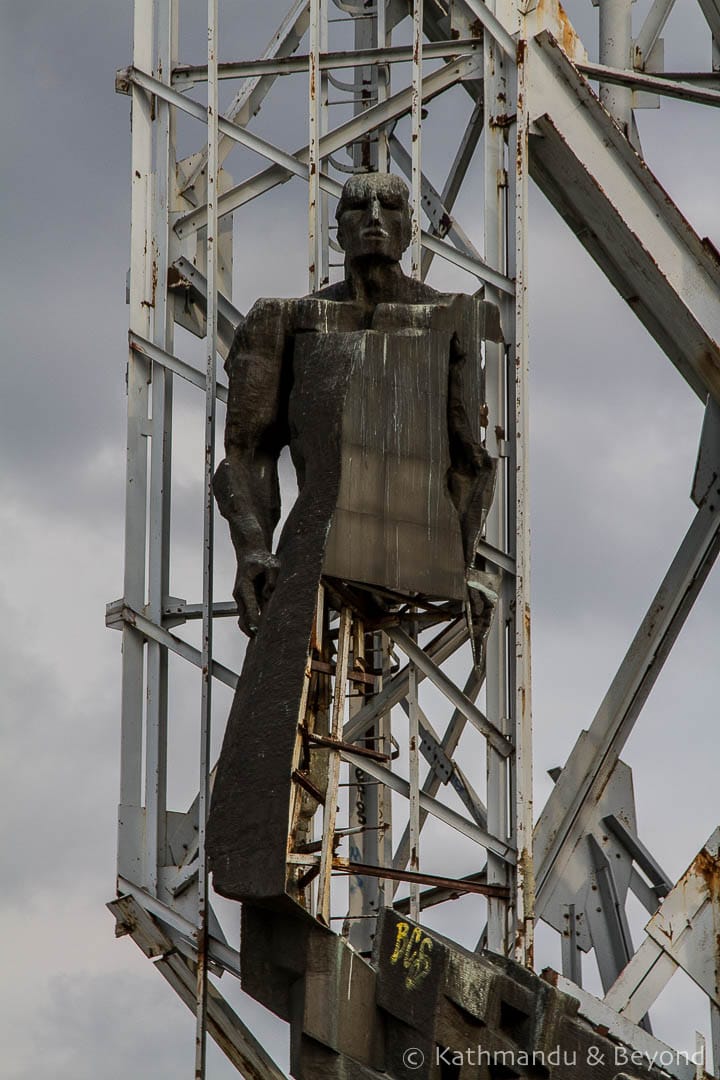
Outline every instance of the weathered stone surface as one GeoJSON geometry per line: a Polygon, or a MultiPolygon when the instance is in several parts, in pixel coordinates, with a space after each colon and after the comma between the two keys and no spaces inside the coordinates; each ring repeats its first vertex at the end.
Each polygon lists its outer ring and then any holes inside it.
{"type": "Polygon", "coordinates": [[[251,910],[244,918],[241,957],[244,989],[292,1023],[291,1072],[299,1080],[486,1080],[521,1078],[537,1080],[667,1080],[664,1071],[630,1057],[628,1049],[606,1037],[579,1016],[577,1002],[518,964],[489,953],[472,954],[388,909],[382,911],[372,962],[366,962],[345,942],[306,915],[292,920],[280,912],[251,910]]]}

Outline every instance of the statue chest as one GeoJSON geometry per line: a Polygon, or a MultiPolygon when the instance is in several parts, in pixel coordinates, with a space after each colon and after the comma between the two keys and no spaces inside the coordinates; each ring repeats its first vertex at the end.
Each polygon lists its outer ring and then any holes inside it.
{"type": "Polygon", "coordinates": [[[436,597],[461,598],[464,594],[464,562],[459,520],[449,493],[448,390],[451,333],[444,329],[406,326],[388,329],[296,333],[293,360],[293,388],[289,404],[293,456],[299,471],[304,500],[310,508],[313,485],[327,484],[330,475],[336,484],[335,507],[326,546],[323,573],[347,580],[436,597]]]}

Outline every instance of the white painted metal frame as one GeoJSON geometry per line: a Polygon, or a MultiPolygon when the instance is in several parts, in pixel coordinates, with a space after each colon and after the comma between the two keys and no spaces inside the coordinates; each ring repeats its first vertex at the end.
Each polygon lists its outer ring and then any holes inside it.
{"type": "MultiPolygon", "coordinates": [[[[491,416],[487,447],[499,460],[498,487],[482,552],[503,571],[503,585],[487,649],[484,711],[475,704],[484,676],[473,672],[462,690],[441,669],[468,637],[458,623],[421,648],[406,634],[392,629],[392,640],[409,659],[370,701],[346,715],[341,707],[348,640],[342,642],[332,734],[352,743],[376,724],[385,750],[390,750],[390,710],[401,703],[408,714],[409,780],[351,751],[330,755],[334,807],[342,759],[384,786],[388,826],[391,790],[408,798],[408,823],[392,858],[394,872],[422,870],[420,829],[431,814],[485,848],[487,865],[470,879],[509,890],[510,900],[488,895],[483,943],[532,967],[536,872],[539,912],[585,830],[598,788],[604,784],[720,547],[718,507],[705,500],[586,738],[581,738],[534,830],[538,857],[533,861],[529,545],[527,250],[531,127],[555,101],[590,93],[584,78],[600,81],[602,102],[636,146],[633,91],[643,89],[710,105],[720,104],[720,87],[709,77],[665,76],[648,65],[674,1],[655,0],[635,42],[629,31],[630,0],[601,0],[601,64],[553,56],[531,2],[466,0],[454,4],[460,38],[444,42],[422,0],[411,4],[411,45],[392,46],[392,31],[408,12],[401,3],[380,3],[372,20],[357,20],[354,50],[330,52],[327,0],[295,0],[261,60],[218,64],[218,0],[208,0],[208,64],[178,66],[178,0],[136,0],[132,66],[117,81],[132,98],[130,329],[124,599],[109,607],[108,623],[123,629],[119,890],[123,898],[112,904],[121,930],[132,934],[148,955],[178,950],[178,961],[165,959],[163,974],[197,1014],[196,1077],[205,1077],[208,1029],[239,1068],[251,1062],[261,1076],[282,1075],[256,1045],[239,1016],[231,1019],[208,976],[212,969],[239,973],[239,958],[225,939],[211,908],[203,835],[211,785],[210,732],[213,678],[235,688],[238,676],[213,659],[213,619],[233,615],[233,604],[213,600],[213,477],[216,401],[228,397],[215,366],[238,314],[219,289],[218,247],[220,219],[295,176],[308,183],[308,262],[310,290],[327,282],[330,245],[327,201],[342,189],[330,171],[339,152],[374,137],[370,163],[384,169],[390,156],[410,178],[413,204],[412,273],[424,279],[436,254],[473,274],[501,309],[507,344],[485,347],[487,393],[491,416]],[[200,605],[174,603],[169,593],[173,380],[176,375],[205,390],[203,597],[200,605]],[[167,808],[168,658],[170,651],[201,670],[198,797],[184,816],[167,808]],[[422,171],[422,108],[433,96],[474,80],[485,83],[440,193],[422,171]],[[248,125],[282,73],[308,72],[308,143],[291,154],[249,130],[248,125]],[[206,372],[174,355],[174,299],[166,286],[171,265],[195,288],[206,319],[206,372]],[[482,254],[451,214],[474,150],[482,145],[484,174],[482,254]],[[350,118],[330,130],[326,105],[332,69],[371,69],[373,90],[350,118]],[[467,721],[487,738],[486,806],[453,756],[467,721]],[[175,168],[175,119],[178,109],[203,123],[207,136],[179,188],[175,168]],[[235,143],[260,155],[269,165],[220,194],[220,168],[235,143]],[[422,680],[432,681],[454,709],[442,739],[419,703],[422,680]],[[200,650],[171,632],[168,627],[191,617],[203,622],[200,650]],[[243,79],[225,117],[218,114],[219,82],[243,79]],[[437,797],[444,783],[457,790],[467,813],[460,814],[437,797]],[[390,88],[390,71],[410,61],[410,86],[390,88]],[[410,117],[410,153],[391,131],[402,116],[410,117]],[[205,274],[192,265],[192,245],[204,230],[205,274]],[[186,95],[189,87],[207,84],[207,109],[186,95]],[[184,835],[186,855],[172,866],[169,852],[184,835]],[[473,19],[485,28],[482,44],[468,35],[473,19]],[[444,65],[428,74],[422,64],[440,58],[444,65]],[[308,29],[308,53],[295,55],[308,29]],[[432,766],[421,782],[420,756],[432,766]]],[[[718,342],[717,274],[678,230],[671,211],[646,238],[658,262],[681,259],[672,299],[686,305],[683,265],[698,283],[692,298],[693,337],[718,342]]],[[[598,141],[586,116],[572,148],[588,171],[615,167],[613,154],[623,154],[619,133],[598,141]]],[[[621,227],[630,202],[655,210],[652,174],[626,168],[614,194],[621,227]]],[[[332,845],[326,840],[320,865],[319,915],[331,921],[332,845]]],[[[410,879],[409,911],[414,918],[447,894],[410,879]]],[[[720,14],[715,0],[699,0],[712,35],[714,71],[720,70],[720,14]]],[[[679,364],[670,341],[669,353],[698,394],[719,388],[695,363],[679,364]]],[[[608,1008],[561,979],[592,1016],[608,1017],[608,1008]]],[[[626,1020],[617,1020],[618,1036],[645,1046],[648,1036],[626,1020]]],[[[389,828],[375,846],[390,867],[392,848],[389,828]]],[[[720,1060],[720,1012],[712,1011],[715,1060],[720,1060]]],[[[370,916],[362,888],[349,920],[370,916]]],[[[374,895],[390,900],[400,883],[389,879],[374,895]]],[[[334,817],[326,807],[325,837],[337,831],[334,817]]]]}

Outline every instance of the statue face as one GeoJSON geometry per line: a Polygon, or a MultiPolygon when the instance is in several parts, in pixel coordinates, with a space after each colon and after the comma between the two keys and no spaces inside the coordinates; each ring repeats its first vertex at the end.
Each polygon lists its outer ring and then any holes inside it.
{"type": "Polygon", "coordinates": [[[410,212],[407,187],[400,178],[386,174],[369,173],[352,177],[345,185],[336,213],[338,227],[337,240],[349,259],[376,257],[380,261],[399,261],[410,240],[410,212]]]}

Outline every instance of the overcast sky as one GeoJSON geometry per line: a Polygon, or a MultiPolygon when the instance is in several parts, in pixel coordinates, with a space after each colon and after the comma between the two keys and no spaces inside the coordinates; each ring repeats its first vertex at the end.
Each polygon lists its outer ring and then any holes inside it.
{"type": "MultiPolygon", "coordinates": [[[[2,77],[4,354],[0,430],[0,576],[3,751],[0,778],[3,793],[0,915],[5,973],[0,990],[2,1075],[10,1080],[118,1080],[129,1076],[167,1080],[192,1075],[194,1030],[190,1015],[129,939],[116,942],[105,902],[113,897],[119,732],[120,635],[103,629],[104,605],[121,594],[126,336],[125,278],[129,247],[129,99],[114,94],[114,71],[130,62],[131,0],[3,0],[0,51],[2,77]]],[[[544,771],[565,760],[581,727],[587,726],[693,515],[689,494],[702,415],[701,404],[538,193],[531,199],[532,480],[536,794],[541,806],[551,786],[544,771]]],[[[718,823],[716,730],[719,682],[716,619],[720,589],[716,570],[696,606],[623,756],[633,766],[641,836],[674,878],[680,874],[718,823]]],[[[661,111],[638,114],[647,159],[698,231],[720,245],[720,145],[713,111],[667,101],[661,111]]],[[[245,311],[258,295],[301,295],[305,290],[304,189],[293,182],[242,216],[244,251],[237,251],[235,304],[245,311]]],[[[189,391],[178,389],[178,454],[173,592],[195,599],[199,582],[201,504],[196,495],[202,448],[189,391]]],[[[285,8],[273,3],[227,5],[221,58],[258,56],[285,8]]],[[[680,0],[666,34],[668,69],[708,69],[709,43],[694,0],[680,0]]],[[[465,99],[459,91],[433,104],[427,124],[427,171],[440,188],[465,99]]],[[[692,1050],[691,1032],[708,1026],[696,992],[683,983],[657,1009],[656,1033],[692,1050]]],[[[296,82],[257,118],[256,127],[291,150],[304,142],[302,95],[296,82]]],[[[285,1062],[285,1030],[246,1000],[242,1012],[285,1062]]],[[[467,231],[477,236],[478,167],[457,212],[467,231]]],[[[182,59],[203,63],[204,31],[196,17],[182,40],[182,59]]],[[[570,15],[590,46],[597,10],[578,0],[570,15]]],[[[194,762],[178,760],[177,809],[192,787],[194,762]]],[[[433,284],[473,291],[473,283],[440,267],[433,284]]],[[[208,1076],[215,1080],[235,1075],[212,1049],[208,1076]]],[[[258,165],[248,154],[232,166],[235,178],[258,165]]],[[[220,552],[221,579],[229,593],[228,546],[220,552]]],[[[239,644],[225,632],[222,648],[237,652],[239,644]]]]}

